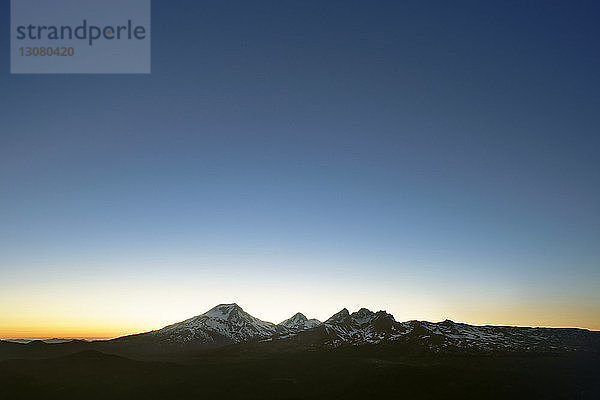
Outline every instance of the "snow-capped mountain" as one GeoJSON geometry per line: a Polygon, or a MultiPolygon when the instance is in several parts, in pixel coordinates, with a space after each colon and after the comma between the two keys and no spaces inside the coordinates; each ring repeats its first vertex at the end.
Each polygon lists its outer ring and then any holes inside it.
{"type": "Polygon", "coordinates": [[[326,339],[324,343],[326,345],[336,347],[345,344],[378,343],[385,340],[392,340],[404,332],[402,325],[396,322],[393,316],[383,311],[373,312],[365,308],[351,314],[346,308],[330,317],[324,324],[325,335],[326,339]]]}
{"type": "Polygon", "coordinates": [[[269,322],[263,321],[248,314],[236,304],[221,304],[200,315],[191,318],[165,327],[159,330],[137,335],[128,336],[115,340],[132,344],[143,342],[155,342],[163,346],[210,347],[215,347],[249,341],[253,339],[269,337],[281,331],[281,327],[269,322]]]}
{"type": "Polygon", "coordinates": [[[348,310],[344,307],[342,310],[335,314],[325,321],[325,324],[330,325],[339,324],[337,323],[342,323],[348,319],[350,314],[348,310]]]}
{"type": "Polygon", "coordinates": [[[157,332],[163,335],[175,335],[175,337],[185,336],[187,332],[206,337],[208,339],[216,334],[229,338],[234,342],[239,342],[248,340],[257,337],[267,337],[277,332],[277,328],[275,324],[263,321],[248,314],[241,307],[235,304],[222,304],[215,307],[203,314],[175,324],[163,328],[157,332]]]}
{"type": "Polygon", "coordinates": [[[309,319],[302,313],[299,312],[290,318],[280,323],[279,325],[288,329],[291,331],[300,331],[313,328],[321,325],[321,322],[316,319],[309,319]]]}

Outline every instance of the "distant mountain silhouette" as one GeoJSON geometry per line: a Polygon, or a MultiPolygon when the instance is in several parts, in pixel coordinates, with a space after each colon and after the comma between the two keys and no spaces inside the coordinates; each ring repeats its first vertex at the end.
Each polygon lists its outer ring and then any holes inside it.
{"type": "Polygon", "coordinates": [[[95,350],[117,354],[135,355],[154,354],[214,349],[229,346],[259,347],[266,351],[277,351],[283,349],[329,349],[350,346],[386,344],[401,345],[435,353],[504,352],[519,352],[540,353],[586,351],[600,352],[600,333],[581,329],[535,328],[499,326],[476,326],[454,322],[449,320],[437,323],[422,321],[397,322],[391,314],[384,311],[374,312],[365,308],[352,313],[344,308],[322,323],[315,319],[308,319],[303,313],[298,313],[279,324],[263,321],[249,314],[236,304],[220,304],[205,313],[154,331],[126,336],[106,341],[73,341],[62,343],[46,343],[42,341],[33,341],[27,344],[0,342],[0,358],[22,355],[36,355],[47,356],[67,354],[74,351],[95,350]]]}

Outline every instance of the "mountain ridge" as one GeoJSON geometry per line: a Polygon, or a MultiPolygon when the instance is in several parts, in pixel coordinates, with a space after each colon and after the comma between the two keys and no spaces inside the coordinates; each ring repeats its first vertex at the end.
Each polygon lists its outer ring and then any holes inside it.
{"type": "Polygon", "coordinates": [[[96,349],[115,353],[138,354],[152,354],[207,350],[233,346],[250,348],[257,345],[264,351],[315,349],[331,349],[348,346],[391,344],[437,353],[500,352],[538,352],[542,353],[584,351],[600,352],[600,332],[574,328],[542,328],[486,325],[480,326],[451,321],[431,322],[414,320],[402,322],[396,321],[393,315],[382,310],[375,312],[363,307],[352,313],[345,307],[323,322],[308,318],[299,312],[278,324],[262,320],[251,315],[236,303],[220,304],[201,314],[156,330],[121,337],[109,340],[81,341],[47,344],[38,340],[27,344],[0,342],[0,357],[4,352],[15,354],[25,347],[31,352],[42,347],[44,352],[59,352],[63,349],[96,349]]]}
{"type": "Polygon", "coordinates": [[[352,313],[345,307],[323,322],[308,318],[299,312],[278,324],[261,320],[247,313],[236,303],[218,305],[202,314],[157,330],[115,339],[114,342],[150,344],[161,350],[184,349],[204,349],[252,343],[290,348],[306,348],[311,349],[386,343],[418,346],[434,352],[477,352],[520,351],[531,352],[576,351],[591,347],[595,349],[600,346],[600,335],[586,330],[559,328],[539,328],[483,325],[479,326],[446,320],[439,322],[417,321],[397,322],[393,315],[383,310],[375,312],[363,307],[352,313]]]}

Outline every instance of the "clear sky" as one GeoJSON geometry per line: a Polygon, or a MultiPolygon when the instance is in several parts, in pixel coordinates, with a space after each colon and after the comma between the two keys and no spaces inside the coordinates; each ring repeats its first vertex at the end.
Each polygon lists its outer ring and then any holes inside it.
{"type": "MultiPolygon", "coordinates": [[[[399,320],[419,319],[541,326],[571,326],[600,329],[600,41],[600,4],[592,1],[196,1],[152,1],[152,75],[10,75],[8,28],[0,39],[0,337],[109,337],[152,329],[204,312],[218,303],[236,302],[258,318],[278,322],[298,311],[323,320],[343,307],[385,309],[399,320]]],[[[1,26],[9,26],[8,1],[1,8],[1,26]]]]}

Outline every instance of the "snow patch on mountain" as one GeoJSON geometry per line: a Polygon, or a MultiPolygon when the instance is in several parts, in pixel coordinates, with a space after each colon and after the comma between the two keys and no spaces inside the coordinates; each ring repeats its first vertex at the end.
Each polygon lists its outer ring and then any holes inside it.
{"type": "Polygon", "coordinates": [[[343,309],[325,321],[325,324],[330,325],[338,324],[340,323],[344,323],[348,319],[350,315],[348,310],[344,307],[343,309]]]}
{"type": "Polygon", "coordinates": [[[392,315],[384,311],[374,312],[365,308],[352,313],[345,308],[322,323],[315,319],[308,319],[303,313],[298,313],[278,325],[253,317],[236,304],[220,304],[205,313],[151,332],[119,338],[112,341],[121,343],[169,350],[174,346],[189,348],[211,348],[256,340],[265,343],[289,343],[293,346],[312,348],[385,343],[396,343],[420,346],[436,352],[468,351],[485,352],[504,351],[535,352],[574,351],[589,348],[598,348],[600,341],[600,333],[577,329],[531,328],[492,326],[476,326],[454,322],[449,320],[437,323],[422,321],[397,322],[392,315]]]}
{"type": "Polygon", "coordinates": [[[276,325],[256,318],[247,313],[240,307],[235,304],[221,304],[200,315],[191,318],[184,321],[167,326],[157,331],[150,332],[154,335],[162,338],[169,342],[178,343],[192,342],[203,343],[238,343],[257,338],[269,337],[279,331],[276,325]]]}
{"type": "Polygon", "coordinates": [[[309,319],[303,314],[299,312],[290,318],[280,323],[279,325],[293,331],[298,331],[302,330],[311,329],[322,324],[321,322],[316,319],[309,319]]]}

